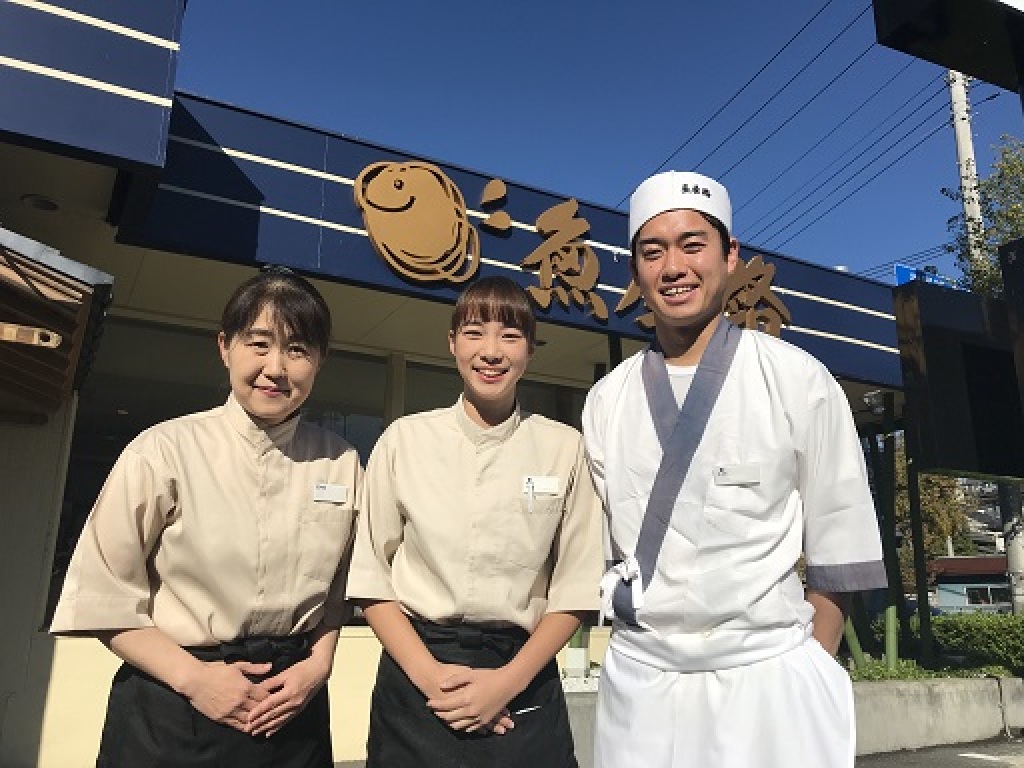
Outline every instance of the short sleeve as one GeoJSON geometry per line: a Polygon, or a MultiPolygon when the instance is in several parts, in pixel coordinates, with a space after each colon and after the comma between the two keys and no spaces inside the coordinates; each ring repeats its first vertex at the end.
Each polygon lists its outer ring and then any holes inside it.
{"type": "Polygon", "coordinates": [[[820,386],[810,386],[811,400],[807,412],[806,428],[798,445],[800,492],[804,508],[804,550],[807,566],[807,586],[811,589],[833,592],[850,592],[885,587],[886,580],[875,508],[868,484],[863,452],[845,394],[832,377],[822,369],[820,386]]]}
{"type": "Polygon", "coordinates": [[[390,444],[391,431],[385,431],[374,448],[368,461],[359,497],[359,512],[346,592],[350,599],[397,600],[391,577],[391,563],[402,541],[403,523],[394,489],[394,469],[390,444]]]}
{"type": "Polygon", "coordinates": [[[579,438],[572,474],[572,484],[567,493],[562,521],[553,544],[554,560],[548,592],[547,611],[582,611],[597,610],[599,606],[599,583],[603,570],[601,505],[584,455],[583,440],[579,438]]]}
{"type": "Polygon", "coordinates": [[[173,479],[142,453],[129,446],[118,459],[106,481],[86,522],[69,565],[62,592],[50,628],[56,634],[145,627],[153,625],[151,614],[152,590],[148,574],[147,563],[175,506],[173,479]]]}
{"type": "Polygon", "coordinates": [[[603,423],[600,416],[597,389],[596,385],[588,394],[583,408],[582,421],[586,460],[593,483],[604,512],[602,516],[602,536],[604,559],[607,566],[619,557],[612,550],[610,531],[610,507],[608,503],[605,464],[605,447],[603,423]]]}

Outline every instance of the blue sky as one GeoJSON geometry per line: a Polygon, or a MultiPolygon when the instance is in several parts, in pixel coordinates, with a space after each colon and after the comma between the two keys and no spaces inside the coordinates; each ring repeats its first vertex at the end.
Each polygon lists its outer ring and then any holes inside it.
{"type": "MultiPolygon", "coordinates": [[[[949,240],[945,221],[959,209],[939,191],[958,184],[953,130],[940,124],[950,115],[940,68],[877,45],[869,0],[691,1],[520,0],[516,3],[317,0],[191,0],[185,16],[177,84],[179,89],[597,204],[617,207],[636,184],[659,167],[700,171],[724,181],[732,194],[736,234],[742,241],[826,266],[844,265],[855,272],[906,259],[949,240]],[[737,97],[737,92],[809,21],[810,25],[737,97]]],[[[1018,95],[977,82],[971,92],[975,149],[979,170],[987,175],[1001,134],[1024,136],[1024,119],[1018,95]]],[[[956,275],[950,257],[929,259],[944,274],[956,275]]]]}

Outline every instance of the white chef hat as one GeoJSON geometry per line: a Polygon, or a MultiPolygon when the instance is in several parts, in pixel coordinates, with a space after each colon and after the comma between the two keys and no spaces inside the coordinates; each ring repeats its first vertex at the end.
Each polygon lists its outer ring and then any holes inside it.
{"type": "Polygon", "coordinates": [[[651,176],[640,184],[630,197],[629,216],[629,240],[631,247],[636,233],[647,221],[660,214],[670,210],[690,209],[710,215],[722,223],[728,232],[732,235],[732,210],[728,191],[722,184],[706,176],[693,172],[668,171],[651,176]]]}

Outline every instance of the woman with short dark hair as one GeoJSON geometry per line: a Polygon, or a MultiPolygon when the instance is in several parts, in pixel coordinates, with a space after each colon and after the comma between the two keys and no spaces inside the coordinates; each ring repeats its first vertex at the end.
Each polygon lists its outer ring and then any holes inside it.
{"type": "Polygon", "coordinates": [[[299,414],[329,349],[331,315],[321,295],[308,281],[286,270],[270,269],[241,284],[224,307],[218,345],[232,389],[225,405],[158,424],[135,437],[117,460],[89,516],[70,565],[50,631],[96,636],[125,661],[113,681],[97,765],[201,768],[228,765],[321,768],[332,766],[326,686],[344,613],[344,583],[361,472],[356,451],[337,435],[302,421],[299,414]]]}

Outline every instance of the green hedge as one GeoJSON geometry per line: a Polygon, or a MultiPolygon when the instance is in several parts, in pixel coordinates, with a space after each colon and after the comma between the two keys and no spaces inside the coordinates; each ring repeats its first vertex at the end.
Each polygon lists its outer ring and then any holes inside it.
{"type": "MultiPolygon", "coordinates": [[[[943,663],[955,662],[958,666],[973,667],[983,667],[989,665],[1004,667],[1018,675],[1024,673],[1024,617],[1008,614],[978,613],[941,614],[930,619],[937,652],[944,657],[943,663]]],[[[910,622],[914,645],[910,648],[900,647],[900,657],[915,656],[919,640],[919,629],[918,620],[915,615],[910,622]]],[[[880,643],[884,634],[884,624],[880,618],[872,624],[873,633],[880,643]]]]}
{"type": "Polygon", "coordinates": [[[940,651],[946,655],[961,655],[968,664],[995,664],[1004,666],[1018,673],[1024,670],[1024,617],[1008,614],[963,613],[939,615],[932,619],[933,634],[940,651]]]}
{"type": "Polygon", "coordinates": [[[892,680],[915,680],[945,678],[963,678],[1006,677],[1011,676],[1010,670],[1002,666],[994,665],[966,668],[947,666],[937,669],[930,669],[919,666],[914,660],[900,659],[891,671],[884,660],[869,659],[864,667],[851,669],[850,675],[854,682],[892,680]]]}

